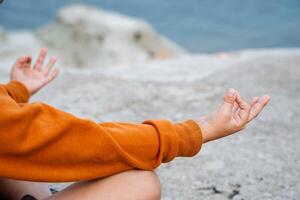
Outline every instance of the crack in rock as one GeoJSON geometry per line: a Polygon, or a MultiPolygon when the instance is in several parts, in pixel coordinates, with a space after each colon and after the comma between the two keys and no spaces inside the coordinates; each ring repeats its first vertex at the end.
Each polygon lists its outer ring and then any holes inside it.
{"type": "Polygon", "coordinates": [[[199,190],[208,190],[212,192],[212,194],[220,194],[226,196],[229,200],[230,198],[230,200],[234,198],[235,196],[240,194],[240,190],[238,189],[242,186],[240,184],[236,184],[232,186],[235,188],[230,191],[230,192],[223,190],[218,189],[216,186],[200,187],[196,188],[199,190]]]}

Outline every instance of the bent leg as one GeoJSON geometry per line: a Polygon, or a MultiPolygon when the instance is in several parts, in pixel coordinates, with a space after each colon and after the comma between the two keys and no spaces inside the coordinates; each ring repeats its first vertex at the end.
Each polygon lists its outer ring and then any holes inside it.
{"type": "Polygon", "coordinates": [[[80,200],[84,199],[93,200],[97,200],[101,199],[108,200],[114,199],[131,200],[155,200],[160,199],[161,191],[159,179],[155,172],[151,171],[135,170],[131,170],[104,178],[95,180],[88,181],[75,183],[61,191],[53,195],[45,200],[80,200]]]}

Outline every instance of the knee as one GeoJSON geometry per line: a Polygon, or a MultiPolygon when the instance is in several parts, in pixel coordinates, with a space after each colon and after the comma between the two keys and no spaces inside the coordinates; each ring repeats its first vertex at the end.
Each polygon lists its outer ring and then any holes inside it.
{"type": "Polygon", "coordinates": [[[136,196],[138,200],[139,199],[148,200],[156,200],[161,198],[161,186],[160,181],[158,175],[153,171],[137,170],[133,170],[128,172],[131,180],[128,180],[132,183],[135,182],[134,184],[136,188],[134,196],[136,196]]]}
{"type": "Polygon", "coordinates": [[[159,178],[157,174],[153,171],[142,171],[144,170],[137,172],[139,174],[140,178],[139,183],[142,184],[142,188],[143,187],[141,191],[142,192],[144,191],[146,195],[146,199],[152,200],[161,198],[161,186],[159,178]]]}
{"type": "Polygon", "coordinates": [[[76,183],[69,187],[69,191],[76,191],[77,195],[80,190],[86,192],[81,193],[89,193],[94,196],[92,198],[84,198],[87,199],[128,199],[151,200],[156,200],[160,199],[161,195],[161,187],[159,179],[157,175],[154,171],[133,170],[123,172],[104,178],[96,180],[76,183]],[[87,192],[86,191],[91,191],[87,192]]]}

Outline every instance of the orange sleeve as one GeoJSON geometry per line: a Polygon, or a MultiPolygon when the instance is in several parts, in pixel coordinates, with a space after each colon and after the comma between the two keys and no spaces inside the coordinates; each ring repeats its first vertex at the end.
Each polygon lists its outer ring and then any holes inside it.
{"type": "Polygon", "coordinates": [[[0,85],[0,177],[34,181],[60,182],[86,180],[103,177],[134,168],[149,170],[156,168],[163,162],[167,162],[179,156],[193,156],[200,150],[202,143],[201,129],[195,121],[189,120],[179,123],[172,123],[167,120],[148,120],[141,123],[115,123],[111,122],[97,123],[88,119],[81,119],[43,103],[26,103],[29,98],[28,90],[19,82],[11,82],[5,85],[0,85]]]}

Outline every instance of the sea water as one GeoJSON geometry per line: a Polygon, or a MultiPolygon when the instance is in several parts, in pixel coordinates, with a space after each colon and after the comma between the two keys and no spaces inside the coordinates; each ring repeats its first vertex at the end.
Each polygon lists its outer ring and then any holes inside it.
{"type": "Polygon", "coordinates": [[[191,52],[212,52],[233,50],[249,48],[295,47],[300,47],[300,0],[41,0],[5,0],[0,6],[0,25],[9,30],[26,29],[35,29],[52,21],[58,9],[64,6],[76,3],[82,3],[94,5],[105,9],[119,12],[128,15],[144,19],[150,23],[157,31],[173,40],[191,52]]]}

